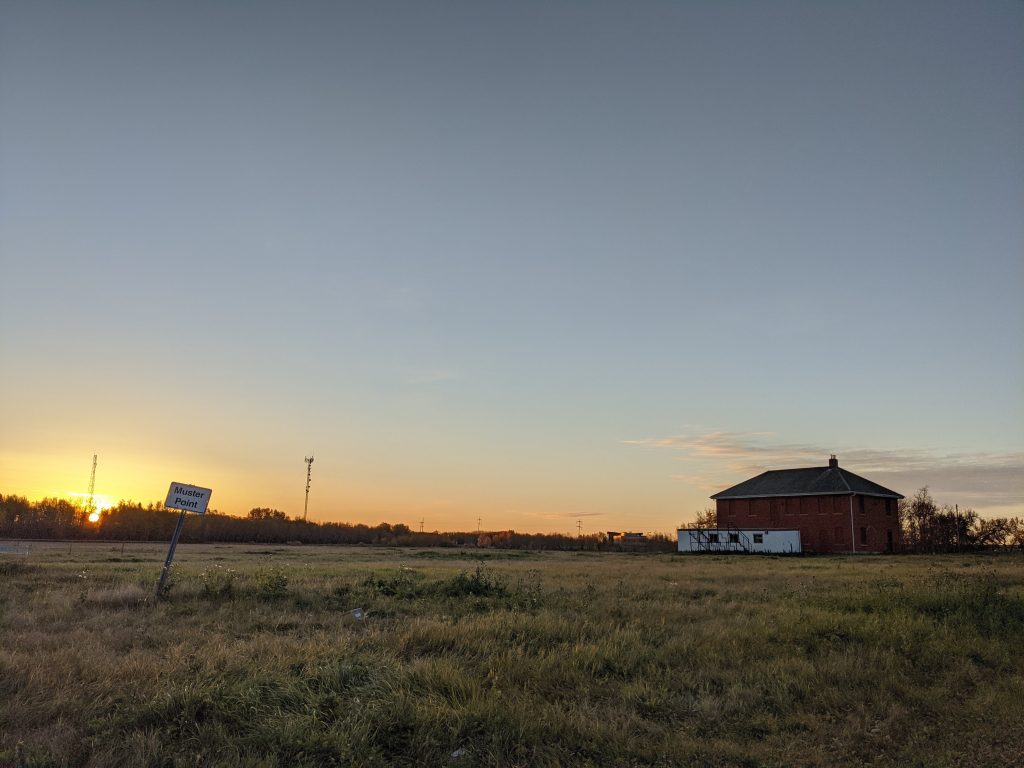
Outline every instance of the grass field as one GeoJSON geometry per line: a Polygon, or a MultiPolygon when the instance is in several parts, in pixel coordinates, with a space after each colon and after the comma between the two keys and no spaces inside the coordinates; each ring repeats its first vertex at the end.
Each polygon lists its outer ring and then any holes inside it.
{"type": "Polygon", "coordinates": [[[0,554],[0,765],[23,766],[477,766],[847,766],[1024,766],[1024,561],[1018,556],[784,558],[206,545],[181,545],[166,600],[153,599],[164,546],[77,544],[34,545],[27,556],[0,554]]]}

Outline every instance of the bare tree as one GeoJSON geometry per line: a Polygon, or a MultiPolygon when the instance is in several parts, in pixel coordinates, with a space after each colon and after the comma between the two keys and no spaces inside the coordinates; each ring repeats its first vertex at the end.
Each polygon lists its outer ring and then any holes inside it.
{"type": "Polygon", "coordinates": [[[702,528],[717,528],[718,522],[716,509],[707,506],[705,509],[697,512],[696,516],[695,525],[702,528]]]}

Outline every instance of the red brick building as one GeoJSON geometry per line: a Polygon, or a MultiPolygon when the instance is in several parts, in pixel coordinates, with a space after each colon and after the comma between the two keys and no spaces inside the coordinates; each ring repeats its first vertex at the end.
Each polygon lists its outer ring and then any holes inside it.
{"type": "Polygon", "coordinates": [[[833,454],[827,466],[769,471],[711,496],[716,502],[719,527],[782,529],[800,529],[803,550],[815,552],[887,552],[898,548],[900,541],[897,507],[902,495],[841,468],[833,454]]]}

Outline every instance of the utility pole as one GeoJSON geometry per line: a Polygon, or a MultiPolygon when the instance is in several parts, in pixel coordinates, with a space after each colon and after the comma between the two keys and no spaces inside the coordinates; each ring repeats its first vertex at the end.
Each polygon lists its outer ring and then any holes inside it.
{"type": "Polygon", "coordinates": [[[311,480],[311,466],[314,460],[313,456],[311,455],[304,458],[307,465],[307,478],[305,490],[305,500],[303,521],[306,521],[308,510],[308,502],[311,480]]]}
{"type": "Polygon", "coordinates": [[[481,524],[482,520],[479,516],[478,519],[478,536],[480,535],[481,531],[481,524]]]}
{"type": "Polygon", "coordinates": [[[581,520],[577,520],[576,525],[578,534],[577,534],[580,539],[582,536],[582,522],[581,520]]]}
{"type": "Polygon", "coordinates": [[[421,518],[420,527],[420,532],[422,533],[424,532],[424,528],[425,518],[421,518]]]}
{"type": "Polygon", "coordinates": [[[92,518],[94,503],[95,478],[97,465],[98,455],[94,454],[92,461],[92,466],[89,485],[88,495],[86,500],[85,511],[86,520],[90,522],[95,522],[92,518]]]}

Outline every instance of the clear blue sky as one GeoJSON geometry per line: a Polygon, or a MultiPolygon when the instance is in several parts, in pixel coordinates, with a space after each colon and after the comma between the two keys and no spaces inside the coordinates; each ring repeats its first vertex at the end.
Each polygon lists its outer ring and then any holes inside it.
{"type": "Polygon", "coordinates": [[[148,501],[162,497],[171,479],[214,487],[213,506],[239,515],[258,505],[301,514],[306,454],[316,451],[309,513],[313,519],[425,522],[426,526],[570,530],[668,530],[708,504],[707,495],[764,469],[823,463],[833,451],[847,468],[908,495],[926,483],[938,499],[1001,514],[1024,514],[1024,6],[1018,2],[216,3],[6,2],[0,16],[0,492],[40,495],[81,490],[98,452],[97,491],[148,501]]]}

